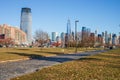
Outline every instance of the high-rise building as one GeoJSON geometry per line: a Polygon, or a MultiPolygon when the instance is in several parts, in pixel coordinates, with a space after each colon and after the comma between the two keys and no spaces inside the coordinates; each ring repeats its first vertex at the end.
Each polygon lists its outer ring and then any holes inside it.
{"type": "Polygon", "coordinates": [[[69,19],[68,18],[67,25],[67,34],[66,34],[68,41],[67,39],[68,42],[73,40],[73,37],[71,31],[71,24],[69,19]]]}
{"type": "Polygon", "coordinates": [[[67,25],[67,34],[70,35],[71,33],[71,24],[69,19],[68,18],[67,25]]]}
{"type": "Polygon", "coordinates": [[[26,33],[27,37],[27,43],[30,44],[32,43],[32,29],[31,31],[32,25],[32,20],[31,9],[29,8],[22,8],[21,13],[21,18],[20,29],[24,31],[26,33]]]}
{"type": "Polygon", "coordinates": [[[91,32],[90,28],[87,28],[87,36],[89,37],[91,32]]]}
{"type": "Polygon", "coordinates": [[[56,41],[58,34],[57,32],[52,32],[52,41],[56,41]]]}
{"type": "Polygon", "coordinates": [[[98,39],[97,41],[98,37],[98,30],[95,30],[95,43],[98,43],[98,39]]]}
{"type": "Polygon", "coordinates": [[[63,31],[61,34],[61,39],[62,47],[65,47],[65,33],[63,31]]]}
{"type": "Polygon", "coordinates": [[[106,30],[105,33],[105,43],[108,44],[108,34],[106,30]]]}
{"type": "Polygon", "coordinates": [[[63,31],[61,34],[61,41],[64,41],[65,39],[65,33],[63,31]]]}
{"type": "Polygon", "coordinates": [[[111,44],[112,44],[112,36],[111,32],[108,36],[108,43],[111,44]]]}
{"type": "Polygon", "coordinates": [[[103,42],[102,38],[102,35],[100,34],[98,34],[97,42],[101,44],[102,42],[103,44],[102,40],[103,42]]]}
{"type": "Polygon", "coordinates": [[[105,37],[105,33],[103,31],[102,33],[102,37],[105,37]]]}
{"type": "Polygon", "coordinates": [[[60,36],[57,36],[56,39],[57,42],[61,42],[61,40],[60,36]]]}
{"type": "Polygon", "coordinates": [[[113,45],[117,45],[117,35],[116,34],[112,34],[112,43],[113,45]]]}
{"type": "Polygon", "coordinates": [[[82,41],[84,41],[86,39],[87,35],[87,28],[86,27],[82,27],[82,41]]]}
{"type": "Polygon", "coordinates": [[[98,36],[98,30],[95,30],[95,36],[98,36]]]}
{"type": "Polygon", "coordinates": [[[106,33],[102,32],[102,37],[103,41],[102,41],[104,45],[105,43],[105,34],[106,33]]]}

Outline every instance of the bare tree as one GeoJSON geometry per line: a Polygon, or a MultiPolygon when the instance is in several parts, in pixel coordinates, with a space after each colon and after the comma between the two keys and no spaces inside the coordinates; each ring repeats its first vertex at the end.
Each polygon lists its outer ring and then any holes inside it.
{"type": "Polygon", "coordinates": [[[40,30],[36,30],[34,38],[35,38],[36,42],[38,42],[38,44],[39,46],[43,46],[44,42],[45,44],[49,38],[49,37],[48,33],[39,29],[40,30]]]}
{"type": "Polygon", "coordinates": [[[11,46],[9,45],[14,45],[15,42],[14,42],[12,38],[8,38],[4,39],[0,39],[0,44],[1,46],[5,45],[7,47],[11,46]]]}

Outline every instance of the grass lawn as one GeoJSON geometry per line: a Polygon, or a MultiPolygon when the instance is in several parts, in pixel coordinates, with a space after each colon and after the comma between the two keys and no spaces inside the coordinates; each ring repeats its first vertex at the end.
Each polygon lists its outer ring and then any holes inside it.
{"type": "Polygon", "coordinates": [[[111,50],[105,53],[98,54],[93,56],[90,56],[85,58],[81,58],[81,59],[68,62],[65,62],[65,63],[53,66],[52,67],[44,68],[41,70],[34,73],[29,74],[19,77],[12,79],[10,80],[120,80],[120,49],[115,49],[117,50],[111,50]]]}
{"type": "MultiPolygon", "coordinates": [[[[64,48],[41,48],[43,49],[39,48],[0,48],[0,61],[13,60],[19,59],[30,58],[38,57],[43,56],[55,56],[61,54],[74,53],[75,49],[76,48],[68,48],[62,49],[64,48]]],[[[86,51],[86,49],[84,48],[78,48],[78,52],[82,51],[86,51]]],[[[94,48],[90,48],[87,50],[94,50],[94,48]]]]}

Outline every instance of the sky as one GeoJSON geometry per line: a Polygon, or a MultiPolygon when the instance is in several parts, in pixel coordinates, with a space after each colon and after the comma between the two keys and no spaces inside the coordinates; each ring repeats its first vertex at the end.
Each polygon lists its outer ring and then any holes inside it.
{"type": "Polygon", "coordinates": [[[79,20],[79,22],[77,24],[77,31],[81,31],[82,27],[82,26],[86,26],[86,27],[91,29],[91,32],[93,32],[97,29],[99,33],[103,32],[107,30],[109,34],[110,33],[114,33],[118,34],[119,31],[120,33],[120,0],[0,0],[0,24],[8,24],[12,26],[18,26],[19,28],[20,24],[21,8],[26,7],[27,7],[31,8],[32,12],[32,33],[34,36],[35,31],[39,29],[48,32],[51,36],[51,32],[56,32],[60,33],[62,32],[66,32],[67,24],[67,20],[70,19],[71,23],[71,30],[74,31],[75,31],[75,20],[79,20]]]}

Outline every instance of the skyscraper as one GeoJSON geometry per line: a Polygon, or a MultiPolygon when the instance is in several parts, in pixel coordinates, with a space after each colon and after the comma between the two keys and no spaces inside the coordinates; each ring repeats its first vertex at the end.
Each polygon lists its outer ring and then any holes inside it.
{"type": "Polygon", "coordinates": [[[63,31],[61,34],[61,40],[64,41],[65,37],[65,33],[63,31]]]}
{"type": "Polygon", "coordinates": [[[67,25],[67,34],[66,34],[68,41],[67,39],[68,42],[72,40],[73,39],[71,31],[71,24],[69,19],[68,18],[67,25]]]}
{"type": "Polygon", "coordinates": [[[112,35],[111,32],[108,36],[108,44],[112,44],[112,35]]]}
{"type": "Polygon", "coordinates": [[[104,45],[105,43],[105,34],[106,33],[102,32],[102,37],[103,41],[102,41],[104,45]]]}
{"type": "Polygon", "coordinates": [[[90,28],[87,28],[87,37],[89,37],[91,32],[90,28]]]}
{"type": "Polygon", "coordinates": [[[106,30],[105,32],[105,42],[107,45],[108,41],[108,34],[106,30]]]}
{"type": "Polygon", "coordinates": [[[20,29],[24,31],[26,33],[27,37],[27,43],[30,44],[32,43],[32,30],[31,32],[32,24],[32,20],[31,9],[29,8],[22,8],[21,13],[21,18],[20,29]]]}
{"type": "Polygon", "coordinates": [[[70,35],[71,33],[71,24],[69,19],[68,18],[67,25],[67,34],[70,35]]]}
{"type": "Polygon", "coordinates": [[[87,35],[87,28],[86,27],[82,27],[82,41],[84,41],[86,39],[87,35]]]}
{"type": "Polygon", "coordinates": [[[63,32],[62,31],[61,36],[62,47],[65,47],[65,33],[63,32]]]}
{"type": "Polygon", "coordinates": [[[112,43],[113,45],[117,45],[117,35],[116,34],[112,34],[112,43]]]}
{"type": "Polygon", "coordinates": [[[98,34],[98,30],[95,30],[95,36],[99,35],[98,34]]]}
{"type": "Polygon", "coordinates": [[[52,32],[52,41],[56,41],[56,39],[58,35],[58,33],[56,32],[52,32]]]}

